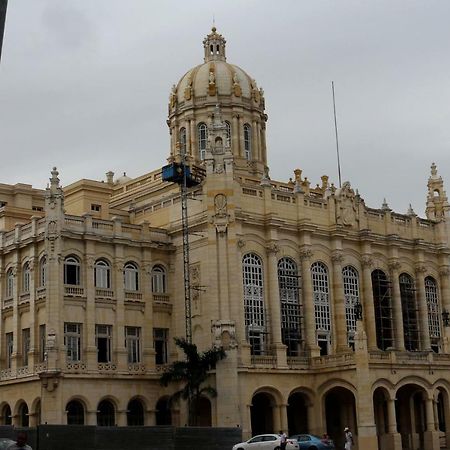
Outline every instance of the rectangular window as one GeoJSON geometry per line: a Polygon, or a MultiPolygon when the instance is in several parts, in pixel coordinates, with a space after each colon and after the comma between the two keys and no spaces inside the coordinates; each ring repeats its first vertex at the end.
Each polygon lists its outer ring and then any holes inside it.
{"type": "Polygon", "coordinates": [[[40,362],[44,362],[46,358],[46,330],[46,326],[45,324],[41,324],[40,326],[39,324],[39,358],[40,362]]]}
{"type": "Polygon", "coordinates": [[[22,363],[23,367],[28,366],[28,354],[30,350],[30,328],[28,328],[22,330],[22,363]]]}
{"type": "Polygon", "coordinates": [[[100,212],[101,210],[101,205],[95,204],[91,204],[91,210],[93,211],[100,212]]]}
{"type": "Polygon", "coordinates": [[[167,353],[168,329],[160,328],[154,328],[153,331],[154,344],[155,354],[155,363],[158,365],[165,364],[168,362],[167,353]]]}
{"type": "Polygon", "coordinates": [[[13,334],[11,331],[10,333],[6,333],[6,368],[9,369],[11,368],[12,364],[13,344],[13,334]]]}
{"type": "Polygon", "coordinates": [[[96,340],[98,359],[98,363],[107,363],[111,362],[111,353],[112,331],[112,325],[96,325],[96,340]]]}
{"type": "Polygon", "coordinates": [[[68,362],[77,362],[81,361],[81,336],[82,324],[78,323],[64,323],[64,344],[66,348],[66,356],[68,362]]]}
{"type": "Polygon", "coordinates": [[[125,346],[127,350],[128,358],[128,363],[140,363],[141,361],[140,339],[141,331],[140,327],[128,327],[128,325],[125,329],[125,346]]]}

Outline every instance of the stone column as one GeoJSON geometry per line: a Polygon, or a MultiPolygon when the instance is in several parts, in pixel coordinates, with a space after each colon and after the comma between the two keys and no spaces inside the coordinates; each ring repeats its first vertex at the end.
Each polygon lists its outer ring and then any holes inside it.
{"type": "Polygon", "coordinates": [[[198,158],[197,139],[196,128],[194,119],[190,119],[189,122],[189,127],[190,131],[189,135],[190,143],[190,153],[192,157],[197,158],[198,158]]]}
{"type": "Polygon", "coordinates": [[[85,271],[84,275],[86,294],[86,299],[85,322],[82,327],[82,344],[84,340],[86,357],[83,357],[83,351],[82,353],[82,359],[85,360],[88,370],[93,370],[97,371],[98,366],[97,349],[95,338],[95,296],[94,275],[95,251],[93,242],[86,241],[86,250],[85,271]]]}
{"type": "Polygon", "coordinates": [[[185,131],[186,129],[186,155],[188,155],[192,156],[191,128],[190,123],[191,125],[191,120],[186,120],[185,131]]]}
{"type": "Polygon", "coordinates": [[[420,349],[423,350],[431,351],[431,345],[429,329],[428,313],[428,309],[426,301],[425,284],[424,279],[424,275],[426,271],[426,267],[420,264],[416,266],[415,270],[416,274],[417,297],[418,311],[418,317],[420,325],[420,349]]]}
{"type": "Polygon", "coordinates": [[[238,126],[237,133],[239,137],[239,156],[245,158],[245,149],[244,142],[243,123],[243,117],[239,115],[238,120],[238,126]]]}
{"type": "Polygon", "coordinates": [[[271,331],[272,335],[272,342],[277,361],[278,366],[287,366],[286,351],[286,347],[282,344],[281,327],[281,307],[279,291],[278,274],[278,263],[277,254],[279,250],[277,245],[275,243],[271,243],[266,248],[268,258],[267,270],[269,286],[268,295],[268,301],[271,331]]]}
{"type": "Polygon", "coordinates": [[[36,257],[32,257],[29,262],[30,272],[30,284],[29,288],[30,296],[30,301],[29,305],[30,311],[30,320],[29,324],[30,334],[30,341],[28,357],[28,367],[30,368],[29,372],[32,372],[36,361],[39,359],[39,352],[37,347],[39,332],[39,327],[37,318],[37,314],[35,302],[36,294],[36,287],[37,287],[39,278],[38,261],[36,257]]]}
{"type": "MultiPolygon", "coordinates": [[[[115,249],[115,256],[113,265],[115,269],[113,275],[112,280],[116,302],[115,317],[115,321],[113,331],[113,351],[115,362],[119,371],[123,371],[128,369],[127,351],[124,344],[125,336],[125,332],[124,328],[125,324],[125,303],[124,280],[124,274],[123,270],[125,262],[123,248],[120,244],[116,244],[115,249]]],[[[141,289],[143,282],[143,272],[141,271],[139,275],[139,289],[141,289]]]]}
{"type": "Polygon", "coordinates": [[[261,162],[263,159],[263,155],[261,137],[261,126],[259,121],[257,121],[256,124],[257,141],[258,149],[258,158],[261,162]]]}
{"type": "Polygon", "coordinates": [[[257,131],[257,124],[256,120],[252,120],[252,129],[251,150],[251,159],[254,160],[259,160],[258,136],[257,131]]]}
{"type": "Polygon", "coordinates": [[[13,346],[11,358],[11,369],[13,374],[15,374],[17,369],[20,365],[20,350],[19,345],[21,334],[21,330],[19,310],[19,304],[21,284],[22,273],[21,268],[17,260],[18,256],[16,251],[16,260],[12,269],[14,277],[13,284],[13,316],[12,320],[13,326],[13,346]]]}
{"type": "Polygon", "coordinates": [[[437,431],[434,413],[434,400],[432,396],[428,396],[425,400],[426,418],[426,430],[424,433],[424,448],[428,450],[440,450],[439,435],[439,431],[437,431]]]}
{"type": "Polygon", "coordinates": [[[333,295],[332,295],[334,307],[336,342],[336,350],[338,353],[347,352],[349,349],[347,339],[347,327],[346,320],[345,299],[343,286],[342,267],[343,256],[341,251],[335,250],[332,255],[333,271],[332,285],[333,289],[333,295]]]}
{"type": "MultiPolygon", "coordinates": [[[[440,281],[440,293],[441,307],[443,311],[444,309],[450,313],[450,284],[449,280],[450,274],[450,266],[446,265],[441,265],[439,269],[440,281]]],[[[443,327],[443,349],[445,353],[450,352],[450,327],[443,327]]]]}
{"type": "MultiPolygon", "coordinates": [[[[287,434],[289,433],[288,427],[287,404],[281,404],[279,405],[280,413],[280,430],[281,430],[287,434]]],[[[274,432],[277,432],[280,431],[275,428],[274,432]]]]}
{"type": "Polygon", "coordinates": [[[398,433],[397,428],[395,402],[395,398],[389,398],[387,401],[387,411],[388,433],[381,435],[380,448],[388,450],[402,450],[402,446],[401,437],[400,433],[398,433]]]}
{"type": "Polygon", "coordinates": [[[231,148],[231,150],[234,156],[239,156],[241,155],[240,146],[240,142],[239,135],[240,137],[239,120],[239,115],[235,114],[232,117],[231,144],[230,142],[231,148]]]}
{"type": "Polygon", "coordinates": [[[405,350],[404,337],[404,333],[402,311],[401,292],[400,294],[399,275],[400,263],[395,258],[389,262],[389,267],[391,280],[392,290],[393,323],[393,330],[395,339],[394,346],[397,350],[403,351],[405,350]]]}
{"type": "Polygon", "coordinates": [[[310,260],[312,256],[312,252],[310,248],[306,247],[303,247],[300,252],[302,276],[303,292],[303,315],[304,319],[303,322],[304,328],[302,331],[302,335],[304,336],[306,349],[309,350],[311,357],[320,356],[320,349],[317,343],[316,335],[315,312],[313,298],[312,282],[310,268],[310,260]]]}
{"type": "Polygon", "coordinates": [[[377,348],[376,326],[375,321],[375,316],[373,292],[371,273],[373,264],[372,258],[368,255],[364,255],[362,259],[363,273],[363,299],[362,297],[364,326],[367,334],[367,344],[369,350],[376,350],[377,348]]]}

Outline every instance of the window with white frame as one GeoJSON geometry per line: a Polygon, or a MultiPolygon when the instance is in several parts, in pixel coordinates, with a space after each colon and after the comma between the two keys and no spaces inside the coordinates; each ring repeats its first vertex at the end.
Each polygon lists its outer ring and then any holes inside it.
{"type": "Polygon", "coordinates": [[[166,284],[166,272],[164,268],[164,267],[158,265],[153,267],[152,272],[152,292],[155,293],[166,293],[167,289],[166,284]]]}
{"type": "Polygon", "coordinates": [[[47,257],[43,256],[40,261],[39,268],[39,286],[42,287],[46,286],[47,276],[47,257]]]}
{"type": "Polygon", "coordinates": [[[181,155],[185,155],[186,153],[186,127],[185,129],[184,127],[180,129],[179,134],[180,153],[181,155]]]}
{"type": "Polygon", "coordinates": [[[95,262],[94,269],[94,279],[95,287],[101,289],[111,289],[111,268],[109,264],[106,260],[100,259],[95,262]]]}
{"type": "Polygon", "coordinates": [[[248,161],[252,159],[252,143],[251,130],[251,126],[248,124],[244,124],[244,130],[243,128],[244,136],[244,153],[245,157],[248,161]]]}
{"type": "Polygon", "coordinates": [[[97,361],[100,363],[111,363],[112,337],[112,325],[101,325],[97,324],[95,328],[96,332],[96,338],[97,354],[98,356],[97,361]]]}
{"type": "Polygon", "coordinates": [[[244,313],[245,323],[248,340],[251,346],[251,353],[254,355],[260,355],[265,353],[266,333],[267,335],[264,302],[263,269],[261,258],[255,254],[251,254],[244,255],[242,263],[243,267],[244,308],[244,313]]]}
{"type": "Polygon", "coordinates": [[[22,330],[22,365],[24,366],[28,366],[28,354],[30,350],[30,328],[27,328],[22,330]]]}
{"type": "Polygon", "coordinates": [[[199,159],[204,160],[206,156],[206,152],[208,137],[208,132],[207,125],[204,123],[200,123],[198,126],[198,143],[199,159]]]}
{"type": "Polygon", "coordinates": [[[5,337],[6,351],[6,368],[9,369],[12,367],[12,363],[13,345],[13,332],[8,332],[10,333],[6,333],[5,337]]]}
{"type": "Polygon", "coordinates": [[[311,270],[313,293],[313,298],[315,317],[315,322],[317,337],[317,342],[320,348],[321,354],[325,355],[329,353],[331,322],[331,317],[329,293],[329,283],[328,270],[325,264],[321,262],[316,262],[311,265],[311,270]]]}
{"type": "Polygon", "coordinates": [[[125,326],[125,346],[127,350],[128,359],[128,363],[141,363],[141,346],[140,342],[141,336],[141,327],[135,327],[125,326]]]}
{"type": "Polygon", "coordinates": [[[301,316],[299,296],[299,280],[297,264],[291,258],[281,258],[278,263],[278,277],[281,307],[281,321],[282,341],[286,346],[287,356],[298,356],[300,347],[301,337],[301,316]]]}
{"type": "Polygon", "coordinates": [[[40,362],[44,362],[46,358],[46,326],[45,324],[41,324],[40,326],[39,324],[39,360],[40,362]]]}
{"type": "Polygon", "coordinates": [[[64,323],[64,344],[66,348],[66,358],[68,362],[77,362],[81,361],[81,347],[82,337],[81,333],[82,329],[82,323],[64,323]]]}
{"type": "Polygon", "coordinates": [[[354,348],[354,337],[356,330],[356,325],[355,304],[360,303],[359,296],[359,278],[357,270],[351,266],[345,266],[342,270],[345,303],[346,323],[348,342],[349,346],[354,348]]]}
{"type": "Polygon", "coordinates": [[[6,298],[12,298],[14,294],[14,273],[12,268],[11,268],[7,271],[6,278],[6,298]]]}
{"type": "Polygon", "coordinates": [[[27,293],[31,292],[30,291],[30,278],[31,280],[30,266],[28,262],[26,262],[23,267],[22,276],[22,292],[27,293]]]}
{"type": "Polygon", "coordinates": [[[162,328],[153,328],[153,338],[155,354],[155,364],[159,365],[164,364],[168,362],[168,329],[162,328]]]}
{"type": "Polygon", "coordinates": [[[427,308],[428,316],[429,332],[431,344],[433,351],[438,352],[441,338],[441,331],[440,310],[438,293],[436,280],[433,277],[429,276],[425,278],[425,293],[427,308]]]}
{"type": "Polygon", "coordinates": [[[127,262],[124,267],[124,284],[125,290],[132,291],[139,291],[139,273],[138,268],[136,264],[132,262],[127,262]]]}
{"type": "Polygon", "coordinates": [[[67,256],[64,261],[64,284],[71,285],[81,285],[80,278],[80,262],[78,258],[74,256],[67,256]]]}
{"type": "Polygon", "coordinates": [[[226,121],[225,122],[225,126],[227,145],[229,147],[231,147],[231,126],[230,122],[226,121]]]}

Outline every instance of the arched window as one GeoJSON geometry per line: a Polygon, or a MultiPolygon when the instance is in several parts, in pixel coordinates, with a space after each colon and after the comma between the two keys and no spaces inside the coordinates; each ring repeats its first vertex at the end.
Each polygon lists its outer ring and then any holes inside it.
{"type": "Polygon", "coordinates": [[[320,262],[316,262],[311,265],[311,270],[313,293],[313,297],[315,316],[315,321],[317,337],[317,342],[320,348],[321,355],[327,355],[329,352],[329,347],[331,338],[330,334],[331,328],[331,317],[329,293],[329,289],[328,270],[325,264],[320,262]]]}
{"type": "Polygon", "coordinates": [[[115,426],[115,410],[114,406],[111,402],[107,400],[103,400],[98,404],[97,411],[97,426],[115,426]]]}
{"type": "Polygon", "coordinates": [[[141,401],[137,399],[133,399],[128,403],[127,412],[127,426],[144,426],[144,409],[143,405],[141,401]]]}
{"type": "Polygon", "coordinates": [[[393,332],[392,307],[390,285],[386,275],[383,271],[376,269],[371,273],[374,304],[377,343],[378,349],[385,350],[393,345],[393,332]]]}
{"type": "Polygon", "coordinates": [[[429,330],[431,345],[433,351],[438,352],[441,338],[441,333],[440,310],[438,292],[437,288],[437,284],[434,278],[430,276],[425,278],[425,294],[427,307],[429,330]]]}
{"type": "Polygon", "coordinates": [[[47,257],[43,256],[40,261],[39,268],[39,286],[42,287],[46,286],[47,278],[47,257]]]}
{"type": "Polygon", "coordinates": [[[85,414],[83,404],[77,400],[73,400],[68,403],[66,407],[67,417],[67,425],[84,425],[85,420],[84,419],[85,414]]]}
{"type": "Polygon", "coordinates": [[[415,291],[414,282],[411,276],[403,272],[399,277],[399,282],[401,298],[403,326],[405,349],[409,351],[414,351],[419,350],[419,335],[418,316],[418,312],[415,291]]]}
{"type": "Polygon", "coordinates": [[[342,269],[344,294],[345,300],[346,322],[348,341],[349,346],[354,347],[354,337],[356,330],[355,304],[359,302],[359,279],[357,270],[351,266],[347,266],[342,269]]]}
{"type": "Polygon", "coordinates": [[[226,121],[225,120],[226,134],[226,146],[231,147],[231,126],[230,122],[226,121]]]}
{"type": "Polygon", "coordinates": [[[168,397],[164,397],[159,399],[156,405],[156,414],[155,412],[156,420],[156,425],[171,425],[172,421],[170,405],[170,401],[168,397]]]}
{"type": "Polygon", "coordinates": [[[11,409],[9,405],[7,404],[3,407],[2,412],[2,425],[12,425],[12,418],[11,409]]]}
{"type": "Polygon", "coordinates": [[[29,425],[29,410],[27,405],[24,401],[19,407],[18,413],[19,415],[19,420],[20,426],[24,427],[28,427],[29,425]]]}
{"type": "Polygon", "coordinates": [[[251,160],[252,158],[252,147],[251,130],[251,126],[248,124],[244,124],[244,130],[243,128],[244,134],[244,155],[247,160],[251,160]]]}
{"type": "Polygon", "coordinates": [[[186,136],[186,127],[185,129],[184,127],[180,129],[179,134],[180,152],[181,155],[186,154],[186,141],[187,143],[186,136]]]}
{"type": "Polygon", "coordinates": [[[207,125],[204,123],[200,123],[198,126],[198,144],[199,158],[204,161],[206,154],[207,143],[208,137],[208,132],[207,125]]]}
{"type": "Polygon", "coordinates": [[[30,291],[30,278],[31,280],[30,266],[28,262],[26,262],[23,267],[22,272],[22,292],[27,293],[31,292],[30,291]]]}
{"type": "Polygon", "coordinates": [[[127,262],[124,267],[124,284],[125,290],[132,291],[139,291],[139,272],[136,264],[132,262],[127,262]]]}
{"type": "Polygon", "coordinates": [[[251,346],[251,353],[254,355],[262,355],[265,351],[266,331],[264,301],[263,278],[263,270],[261,258],[254,254],[248,254],[243,257],[243,277],[244,299],[244,305],[245,323],[248,340],[251,346]]]}
{"type": "Polygon", "coordinates": [[[153,267],[152,272],[152,292],[155,293],[166,293],[167,291],[166,278],[166,272],[164,268],[164,267],[158,265],[153,267]]]}
{"type": "Polygon", "coordinates": [[[10,298],[13,297],[14,293],[14,272],[12,268],[11,268],[7,271],[6,278],[6,298],[10,298]]]}
{"type": "Polygon", "coordinates": [[[64,261],[64,284],[71,285],[81,285],[80,278],[80,263],[78,258],[74,256],[67,256],[64,261]]]}
{"type": "Polygon", "coordinates": [[[111,268],[109,264],[106,260],[100,259],[95,262],[94,269],[94,279],[95,287],[101,289],[111,289],[111,268]]]}
{"type": "Polygon", "coordinates": [[[299,281],[297,265],[291,258],[281,258],[278,263],[278,278],[280,295],[281,309],[282,342],[287,346],[287,356],[298,356],[301,342],[301,333],[299,291],[299,281]]]}

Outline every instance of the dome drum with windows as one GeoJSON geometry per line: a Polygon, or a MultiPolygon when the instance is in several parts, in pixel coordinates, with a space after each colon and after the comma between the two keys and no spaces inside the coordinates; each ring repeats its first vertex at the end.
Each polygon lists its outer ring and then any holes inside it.
{"type": "Polygon", "coordinates": [[[167,123],[170,129],[171,139],[170,162],[181,161],[181,155],[185,154],[189,164],[202,165],[208,151],[217,148],[218,142],[232,153],[235,170],[262,176],[267,170],[266,140],[265,135],[267,116],[264,111],[265,107],[263,90],[257,86],[256,81],[238,66],[228,63],[226,57],[224,37],[213,27],[211,33],[203,40],[204,52],[204,62],[186,72],[177,84],[173,85],[169,100],[169,111],[167,123]],[[224,139],[211,141],[212,127],[218,128],[218,123],[223,129],[224,139]]]}

